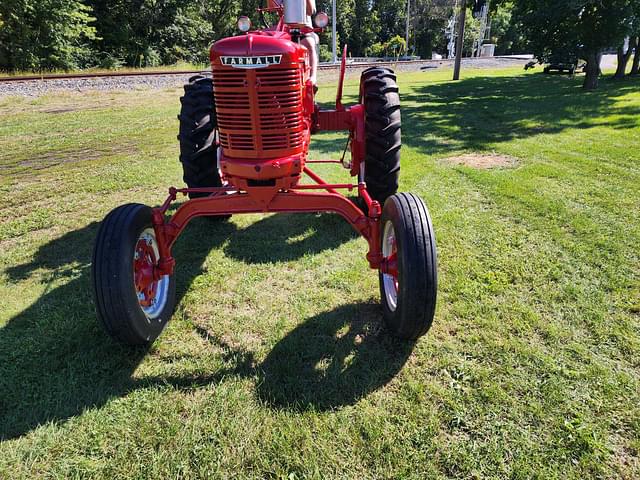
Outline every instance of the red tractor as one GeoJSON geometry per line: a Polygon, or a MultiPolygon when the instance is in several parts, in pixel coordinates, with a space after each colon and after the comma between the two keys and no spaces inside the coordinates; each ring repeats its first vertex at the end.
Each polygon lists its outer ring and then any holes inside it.
{"type": "Polygon", "coordinates": [[[263,212],[332,212],[341,215],[368,243],[367,259],[371,268],[378,271],[384,320],[389,330],[400,338],[414,340],[428,332],[435,312],[437,288],[437,266],[435,238],[428,210],[422,200],[413,194],[397,193],[400,167],[401,123],[399,90],[392,69],[371,67],[361,74],[359,103],[345,108],[341,102],[347,49],[343,55],[335,109],[323,110],[315,103],[316,33],[328,24],[328,17],[322,13],[315,15],[315,28],[310,21],[309,0],[271,1],[258,13],[279,19],[275,25],[251,32],[249,19],[241,17],[237,24],[243,34],[215,42],[211,49],[212,78],[196,75],[185,87],[180,118],[181,159],[187,188],[171,188],[164,204],[154,209],[140,204],[125,204],[108,213],[99,230],[93,256],[93,283],[98,317],[111,337],[127,345],[148,345],[160,335],[174,311],[176,300],[172,247],[191,219],[204,216],[226,219],[235,214],[263,212]],[[350,160],[309,160],[308,153],[312,134],[325,131],[349,131],[350,160]],[[357,181],[335,184],[327,183],[308,166],[314,163],[341,163],[357,181]],[[168,219],[167,212],[180,193],[189,197],[168,219]],[[352,200],[338,191],[357,191],[358,197],[352,200]],[[303,182],[305,174],[313,183],[303,182]]]}

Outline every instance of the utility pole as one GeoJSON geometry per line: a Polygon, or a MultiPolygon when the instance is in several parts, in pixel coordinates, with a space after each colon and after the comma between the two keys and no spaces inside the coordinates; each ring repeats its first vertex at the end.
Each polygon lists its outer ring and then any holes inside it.
{"type": "Polygon", "coordinates": [[[460,80],[460,75],[461,65],[464,43],[464,39],[466,16],[467,0],[462,0],[461,9],[459,19],[459,29],[456,47],[456,56],[454,70],[454,75],[453,80],[460,80]]]}
{"type": "Polygon", "coordinates": [[[337,23],[337,14],[336,1],[338,0],[333,0],[332,5],[332,18],[333,22],[332,27],[332,40],[333,62],[334,64],[337,63],[337,31],[336,27],[337,23]]]}
{"type": "Polygon", "coordinates": [[[406,53],[408,57],[409,47],[410,25],[410,0],[407,0],[407,9],[406,30],[406,53]]]}

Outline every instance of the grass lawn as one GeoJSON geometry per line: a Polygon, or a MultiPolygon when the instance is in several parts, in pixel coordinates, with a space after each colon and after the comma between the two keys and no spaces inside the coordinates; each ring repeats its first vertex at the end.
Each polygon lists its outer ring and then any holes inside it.
{"type": "MultiPolygon", "coordinates": [[[[640,478],[640,79],[603,83],[597,92],[583,93],[580,80],[512,70],[466,70],[464,81],[449,83],[450,71],[402,74],[404,141],[401,189],[421,195],[431,210],[438,240],[441,283],[436,319],[431,332],[414,346],[390,339],[382,327],[377,280],[365,261],[366,244],[340,218],[330,215],[238,215],[226,224],[195,220],[176,246],[179,307],[167,330],[148,352],[125,350],[108,339],[96,322],[90,287],[90,257],[98,222],[114,207],[125,202],[161,203],[168,186],[182,184],[176,143],[179,90],[58,94],[36,99],[0,98],[0,416],[0,478],[195,478],[199,477],[298,478],[640,478]],[[453,163],[449,157],[482,152],[516,157],[511,168],[479,169],[453,163]]],[[[339,157],[345,136],[324,133],[315,139],[314,158],[339,157]]],[[[345,179],[343,171],[319,168],[328,179],[345,179]]],[[[356,98],[358,84],[352,78],[346,87],[350,102],[356,98]]],[[[335,87],[321,88],[321,100],[330,102],[335,87]]]]}

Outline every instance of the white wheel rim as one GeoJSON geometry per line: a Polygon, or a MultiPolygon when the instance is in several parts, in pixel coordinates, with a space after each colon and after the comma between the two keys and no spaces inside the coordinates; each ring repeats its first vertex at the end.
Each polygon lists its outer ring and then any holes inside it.
{"type": "MultiPolygon", "coordinates": [[[[383,287],[386,300],[388,306],[391,311],[395,312],[397,308],[398,292],[398,281],[392,274],[383,273],[383,287]]],[[[383,233],[382,248],[383,257],[386,258],[390,257],[396,250],[396,241],[395,230],[391,221],[387,221],[385,225],[383,233]]]]}
{"type": "MultiPolygon", "coordinates": [[[[156,283],[156,292],[153,303],[149,306],[142,305],[144,298],[144,293],[137,293],[139,304],[148,321],[157,319],[163,312],[168,300],[170,277],[164,274],[156,283]]],[[[155,232],[151,227],[143,231],[136,243],[144,240],[154,253],[156,259],[159,259],[159,251],[157,242],[155,232]]],[[[135,264],[137,252],[134,250],[134,262],[135,264]]]]}

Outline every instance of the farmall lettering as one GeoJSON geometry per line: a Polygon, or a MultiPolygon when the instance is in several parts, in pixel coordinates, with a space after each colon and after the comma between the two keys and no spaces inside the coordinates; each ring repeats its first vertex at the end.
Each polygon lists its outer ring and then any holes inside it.
{"type": "Polygon", "coordinates": [[[267,67],[271,65],[278,65],[281,63],[282,55],[273,55],[271,56],[258,56],[250,57],[228,56],[224,56],[220,57],[223,65],[231,66],[235,68],[251,69],[267,67]]]}

